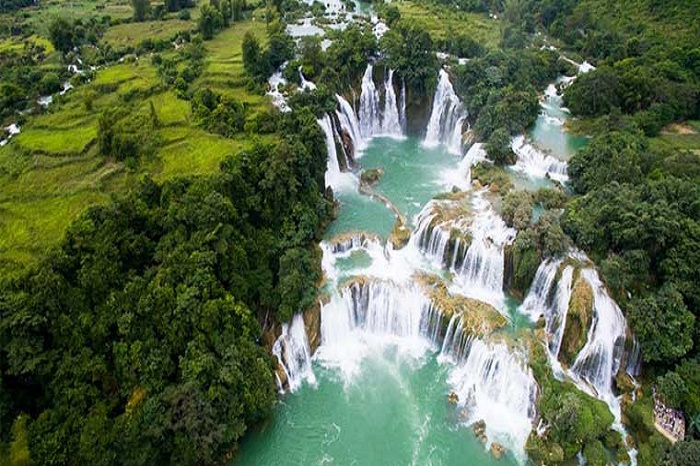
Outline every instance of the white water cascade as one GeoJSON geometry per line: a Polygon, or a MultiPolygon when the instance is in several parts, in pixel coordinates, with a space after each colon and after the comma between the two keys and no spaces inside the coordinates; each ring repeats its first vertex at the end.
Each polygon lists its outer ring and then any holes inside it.
{"type": "Polygon", "coordinates": [[[306,79],[302,71],[301,65],[298,69],[300,77],[300,82],[302,91],[303,90],[316,90],[317,86],[312,82],[306,79]]]}
{"type": "Polygon", "coordinates": [[[336,94],[336,98],[339,103],[339,109],[337,113],[341,126],[348,134],[352,140],[354,149],[354,158],[359,158],[362,152],[366,147],[366,143],[362,135],[360,123],[354,110],[348,101],[341,96],[336,94]]]}
{"type": "Polygon", "coordinates": [[[405,89],[402,89],[402,97],[398,99],[393,84],[394,70],[388,68],[383,85],[384,99],[380,107],[380,94],[373,81],[373,65],[368,64],[362,79],[362,90],[360,98],[360,104],[359,119],[362,138],[368,139],[375,136],[403,137],[403,127],[405,120],[405,89]]]}
{"type": "MultiPolygon", "coordinates": [[[[311,352],[306,333],[304,322],[301,314],[296,314],[292,320],[291,324],[283,324],[281,336],[274,342],[272,353],[276,356],[286,375],[289,390],[293,392],[299,388],[305,381],[312,385],[316,385],[316,379],[311,366],[311,352]]],[[[283,387],[278,386],[282,391],[283,387]]],[[[278,378],[278,385],[280,385],[278,378]]]]}
{"type": "Polygon", "coordinates": [[[435,147],[443,143],[451,153],[461,154],[462,127],[466,116],[466,112],[463,107],[450,82],[448,73],[444,70],[440,70],[438,84],[435,92],[430,119],[427,128],[424,143],[425,147],[435,147]]]}
{"type": "Polygon", "coordinates": [[[486,190],[482,190],[474,194],[472,201],[473,220],[470,229],[472,240],[465,257],[460,268],[456,270],[455,284],[460,292],[471,297],[488,303],[500,310],[504,310],[504,303],[505,297],[503,292],[504,274],[504,247],[512,242],[515,238],[516,231],[508,227],[498,214],[493,210],[489,202],[485,197],[486,190]]]}
{"type": "Polygon", "coordinates": [[[466,423],[471,424],[480,420],[485,421],[486,433],[490,443],[495,441],[507,445],[514,446],[514,454],[520,462],[525,462],[524,446],[532,429],[536,415],[537,384],[524,356],[510,351],[505,344],[486,342],[480,339],[470,339],[465,342],[466,349],[462,351],[462,359],[450,373],[448,381],[459,398],[459,405],[466,409],[466,423]]]}
{"type": "Polygon", "coordinates": [[[401,130],[401,134],[406,134],[407,129],[406,110],[406,90],[405,81],[402,79],[399,108],[399,118],[401,130]]]}
{"type": "Polygon", "coordinates": [[[482,143],[474,143],[456,166],[456,168],[447,170],[442,174],[442,180],[446,189],[451,190],[455,187],[464,191],[471,189],[471,178],[472,166],[482,161],[486,160],[486,152],[482,143]]]}
{"type": "Polygon", "coordinates": [[[372,281],[365,283],[355,283],[343,289],[321,308],[321,327],[322,343],[314,357],[325,367],[338,369],[347,383],[359,373],[361,360],[372,352],[388,344],[396,345],[401,352],[416,358],[421,357],[433,343],[428,337],[437,335],[441,315],[434,309],[429,300],[416,285],[401,286],[390,282],[378,281],[372,281]]]}
{"type": "Polygon", "coordinates": [[[624,351],[624,345],[627,333],[627,325],[621,310],[608,294],[597,273],[594,269],[583,269],[580,274],[592,288],[594,301],[594,312],[592,322],[588,332],[586,343],[577,356],[572,366],[571,370],[576,376],[585,381],[592,387],[599,398],[606,402],[619,420],[619,405],[613,392],[613,380],[619,369],[624,351]]]}
{"type": "Polygon", "coordinates": [[[532,283],[525,299],[519,309],[520,313],[528,316],[533,322],[538,320],[540,316],[544,315],[551,301],[550,295],[561,261],[549,259],[544,261],[539,265],[532,283]]]}
{"type": "Polygon", "coordinates": [[[431,200],[416,217],[415,221],[416,227],[411,236],[411,244],[419,250],[436,266],[451,269],[461,266],[467,248],[466,244],[462,244],[459,237],[451,238],[453,231],[469,231],[471,219],[467,214],[445,219],[440,219],[441,211],[456,205],[456,201],[443,201],[431,200]],[[452,243],[452,254],[448,247],[452,243]]]}
{"type": "Polygon", "coordinates": [[[393,84],[393,79],[394,71],[390,68],[386,74],[386,78],[384,84],[384,112],[382,118],[382,134],[397,136],[402,136],[402,128],[400,120],[400,115],[397,103],[397,98],[393,84]]]}
{"type": "Polygon", "coordinates": [[[517,161],[513,168],[524,173],[533,178],[544,178],[548,176],[557,181],[564,182],[568,180],[567,169],[567,162],[558,159],[541,151],[528,142],[523,135],[512,138],[511,147],[513,151],[517,156],[517,161]]]}
{"type": "Polygon", "coordinates": [[[326,186],[330,186],[335,191],[346,189],[355,189],[357,181],[351,173],[343,173],[340,168],[334,135],[334,130],[330,116],[327,114],[322,118],[316,121],[323,130],[325,137],[328,155],[325,179],[326,186]]]}
{"type": "Polygon", "coordinates": [[[381,119],[379,107],[379,95],[373,80],[373,65],[368,64],[362,79],[361,86],[362,90],[360,100],[360,105],[359,118],[361,133],[364,138],[370,138],[381,132],[381,119]]]}

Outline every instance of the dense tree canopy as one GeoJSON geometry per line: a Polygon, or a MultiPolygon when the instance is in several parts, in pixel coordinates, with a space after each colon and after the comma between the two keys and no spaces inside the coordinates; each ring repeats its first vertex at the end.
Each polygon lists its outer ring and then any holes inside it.
{"type": "Polygon", "coordinates": [[[2,282],[0,332],[4,343],[0,349],[2,433],[10,435],[10,421],[23,411],[31,417],[16,427],[15,443],[27,431],[30,457],[39,464],[218,464],[249,426],[261,420],[270,411],[275,394],[271,357],[257,342],[264,317],[283,320],[313,302],[319,271],[319,258],[312,245],[318,240],[331,207],[324,193],[325,143],[312,113],[302,108],[279,119],[280,142],[258,146],[224,160],[220,174],[196,179],[183,179],[159,185],[146,178],[135,192],[102,207],[92,208],[71,226],[62,245],[25,276],[2,282]]]}

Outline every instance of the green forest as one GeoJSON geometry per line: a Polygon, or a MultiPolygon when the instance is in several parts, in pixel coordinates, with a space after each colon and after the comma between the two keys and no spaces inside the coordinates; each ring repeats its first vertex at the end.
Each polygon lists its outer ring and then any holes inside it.
{"type": "MultiPolygon", "coordinates": [[[[316,305],[322,279],[320,242],[337,209],[333,191],[325,186],[326,142],[316,119],[336,108],[335,94],[352,95],[369,61],[396,71],[406,85],[408,114],[425,121],[441,65],[435,50],[469,60],[450,63],[450,76],[467,110],[474,141],[484,142],[490,161],[474,167],[473,176],[485,185],[499,185],[503,219],[519,231],[512,245],[512,292],[524,296],[542,260],[579,247],[595,262],[640,345],[645,369],[639,381],[647,395],[653,388],[668,406],[686,413],[686,439],[672,445],[653,428],[651,395],[623,406],[623,421],[634,435],[638,465],[692,466],[700,459],[700,0],[417,0],[369,4],[390,29],[379,40],[362,21],[328,33],[332,41],[326,48],[316,35],[294,41],[285,28],[309,12],[322,18],[325,5],[294,0],[81,0],[76,2],[0,0],[0,140],[0,155],[0,465],[218,465],[230,461],[246,431],[271,417],[278,396],[268,335],[294,315],[316,305]],[[563,55],[596,67],[577,78],[563,96],[574,117],[567,130],[589,139],[568,163],[569,185],[530,193],[510,186],[503,168],[516,163],[510,138],[529,130],[538,117],[541,92],[560,75],[577,73],[563,55]],[[283,64],[290,91],[300,83],[299,67],[319,88],[290,96],[291,112],[279,112],[266,95],[268,77],[283,64]],[[54,97],[48,107],[37,102],[42,96],[54,97]],[[10,124],[22,127],[9,139],[10,124]],[[534,218],[535,205],[545,213],[534,218]]],[[[606,465],[605,449],[615,451],[621,441],[603,404],[550,377],[536,354],[532,369],[541,387],[540,409],[545,420],[558,426],[546,443],[533,436],[526,447],[534,464],[572,464],[581,450],[591,465],[606,465]]]]}

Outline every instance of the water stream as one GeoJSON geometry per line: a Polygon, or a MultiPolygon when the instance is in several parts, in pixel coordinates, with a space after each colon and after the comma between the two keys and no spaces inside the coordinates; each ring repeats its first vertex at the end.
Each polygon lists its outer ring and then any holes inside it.
{"type": "MultiPolygon", "coordinates": [[[[455,94],[446,71],[441,71],[424,140],[405,135],[405,89],[390,69],[386,71],[383,82],[376,85],[371,64],[364,74],[358,108],[339,95],[336,113],[317,120],[325,135],[329,155],[326,178],[341,207],[322,244],[326,296],[320,307],[320,344],[313,357],[301,314],[284,327],[273,349],[287,382],[278,375],[279,389],[286,391],[273,418],[246,437],[233,465],[271,464],[283,457],[288,464],[432,464],[513,465],[526,463],[525,443],[535,425],[538,387],[529,366],[527,345],[511,336],[543,315],[550,359],[555,376],[569,378],[616,409],[611,380],[620,363],[620,351],[626,329],[624,319],[590,267],[579,272],[594,292],[594,317],[584,346],[569,370],[562,369],[558,357],[572,290],[574,268],[555,259],[541,264],[526,300],[518,307],[504,291],[504,249],[516,236],[493,209],[488,192],[471,188],[471,165],[485,157],[484,147],[476,143],[464,153],[461,139],[466,111],[455,94]],[[337,147],[348,140],[363,169],[380,168],[385,172],[372,191],[385,200],[380,202],[358,192],[358,172],[342,169],[337,147]],[[389,242],[398,214],[407,221],[412,236],[401,248],[389,242]],[[459,191],[435,199],[436,195],[455,189],[459,191]],[[475,312],[485,320],[473,325],[475,312]],[[469,427],[483,424],[477,433],[469,427]]],[[[553,169],[532,176],[552,175],[553,169]]]]}

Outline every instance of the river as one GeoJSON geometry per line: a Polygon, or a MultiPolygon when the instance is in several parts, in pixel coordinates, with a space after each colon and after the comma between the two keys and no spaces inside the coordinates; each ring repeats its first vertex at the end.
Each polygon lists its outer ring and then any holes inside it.
{"type": "MultiPolygon", "coordinates": [[[[528,345],[533,341],[532,318],[565,319],[569,295],[558,308],[548,300],[558,264],[544,263],[524,307],[504,292],[504,248],[515,239],[516,231],[506,226],[493,207],[489,191],[470,185],[471,165],[485,156],[482,146],[460,147],[459,138],[466,113],[453,90],[447,73],[441,72],[425,137],[405,136],[405,114],[400,87],[389,72],[383,83],[374,83],[369,65],[357,110],[341,97],[335,119],[328,116],[318,120],[326,135],[329,157],[327,183],[332,186],[340,205],[337,219],[329,226],[322,248],[325,281],[320,316],[320,345],[313,356],[301,314],[286,326],[274,349],[286,378],[274,417],[245,437],[232,465],[303,464],[457,464],[478,465],[526,463],[525,444],[537,420],[537,384],[528,365],[528,345]],[[340,169],[344,153],[339,154],[341,131],[353,139],[356,166],[384,171],[377,184],[358,192],[360,168],[344,172],[340,169]],[[390,240],[397,216],[406,219],[412,237],[395,247],[390,240]],[[367,197],[368,189],[378,196],[367,197]]],[[[593,386],[619,419],[619,408],[612,394],[611,378],[620,365],[619,342],[627,326],[591,268],[582,273],[596,292],[594,328],[573,369],[564,374],[557,363],[558,349],[552,355],[552,367],[587,391],[593,386]],[[601,346],[596,339],[603,335],[612,342],[601,346]]],[[[519,162],[509,172],[526,189],[553,185],[549,178],[566,181],[566,161],[583,142],[564,133],[566,112],[550,86],[542,104],[542,113],[532,133],[512,141],[519,162]]],[[[563,330],[547,321],[547,332],[560,335],[563,330]]]]}

